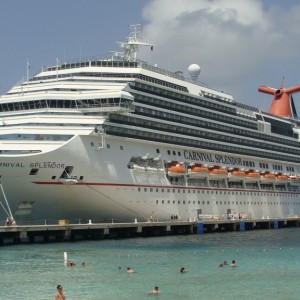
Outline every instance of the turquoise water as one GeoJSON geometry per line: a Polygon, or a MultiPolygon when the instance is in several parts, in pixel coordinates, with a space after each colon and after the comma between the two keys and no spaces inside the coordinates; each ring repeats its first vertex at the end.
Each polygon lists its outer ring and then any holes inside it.
{"type": "Polygon", "coordinates": [[[54,299],[57,284],[62,284],[67,299],[135,299],[139,300],[152,298],[163,299],[282,299],[300,299],[300,228],[267,230],[197,235],[131,239],[121,240],[88,241],[71,243],[19,245],[13,246],[4,246],[0,248],[0,262],[2,274],[0,284],[0,299],[54,299]],[[227,266],[221,268],[217,265],[225,259],[229,262],[234,259],[238,265],[235,269],[227,266]],[[64,266],[64,251],[68,252],[68,260],[77,263],[75,268],[64,266]],[[160,289],[160,295],[147,295],[156,284],[160,289]],[[137,273],[127,274],[126,269],[129,265],[137,273]],[[188,271],[182,275],[179,271],[182,266],[188,271]],[[82,261],[89,263],[85,267],[81,266],[82,261]],[[118,266],[122,266],[122,271],[118,272],[118,266]]]}

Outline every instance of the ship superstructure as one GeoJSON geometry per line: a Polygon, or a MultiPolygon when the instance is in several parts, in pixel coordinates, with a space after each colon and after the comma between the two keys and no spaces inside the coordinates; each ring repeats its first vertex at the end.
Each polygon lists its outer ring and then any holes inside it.
{"type": "Polygon", "coordinates": [[[182,74],[171,72],[158,68],[136,58],[139,47],[147,46],[152,49],[154,45],[140,41],[138,26],[132,26],[133,31],[126,43],[121,43],[122,52],[113,54],[110,58],[94,58],[76,62],[60,63],[44,68],[34,76],[15,86],[0,98],[0,161],[2,218],[9,216],[19,222],[38,222],[45,220],[56,222],[59,218],[83,222],[87,220],[100,221],[166,220],[174,216],[181,219],[193,220],[202,217],[227,218],[279,218],[300,215],[300,159],[299,122],[295,115],[285,118],[236,102],[231,95],[211,89],[197,81],[198,67],[193,64],[189,69],[193,80],[185,79],[182,74]]]}

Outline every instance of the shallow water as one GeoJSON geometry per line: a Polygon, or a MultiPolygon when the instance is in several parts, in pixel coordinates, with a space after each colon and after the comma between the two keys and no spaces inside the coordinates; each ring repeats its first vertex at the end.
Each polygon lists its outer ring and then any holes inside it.
{"type": "Polygon", "coordinates": [[[154,297],[161,299],[291,299],[300,299],[300,228],[267,230],[197,235],[130,239],[122,240],[89,241],[70,243],[18,245],[14,246],[4,246],[0,248],[0,259],[2,274],[0,285],[0,299],[54,299],[57,284],[62,284],[67,299],[150,299],[154,297]],[[224,259],[230,262],[236,260],[237,268],[217,266],[224,259]],[[68,252],[68,260],[76,263],[76,267],[71,268],[64,265],[64,251],[68,252]],[[159,286],[161,293],[156,296],[147,295],[154,286],[159,286]],[[137,273],[127,274],[126,269],[130,265],[137,273]],[[185,267],[188,271],[182,275],[179,271],[180,267],[185,267]],[[84,261],[89,264],[84,267],[80,264],[84,261]],[[118,266],[122,266],[122,271],[118,272],[118,266]]]}

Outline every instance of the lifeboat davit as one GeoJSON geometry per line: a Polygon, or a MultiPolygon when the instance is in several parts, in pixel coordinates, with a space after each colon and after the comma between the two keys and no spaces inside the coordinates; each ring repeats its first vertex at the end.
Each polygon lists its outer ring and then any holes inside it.
{"type": "Polygon", "coordinates": [[[231,181],[238,181],[245,180],[246,174],[244,171],[237,169],[238,170],[234,170],[231,172],[229,174],[228,180],[231,181]]]}
{"type": "Polygon", "coordinates": [[[195,166],[191,166],[188,170],[188,173],[190,178],[204,178],[209,176],[209,169],[206,167],[199,165],[193,165],[195,166]]]}
{"type": "Polygon", "coordinates": [[[289,176],[289,180],[287,181],[291,184],[289,185],[294,185],[299,186],[300,184],[300,178],[297,176],[289,176]]]}
{"type": "Polygon", "coordinates": [[[223,169],[219,167],[216,167],[212,168],[209,172],[209,177],[212,179],[223,179],[228,177],[228,173],[226,169],[223,169]]]}
{"type": "Polygon", "coordinates": [[[174,177],[176,177],[186,175],[186,168],[184,164],[181,164],[177,163],[177,164],[169,166],[167,169],[168,175],[174,177]]]}

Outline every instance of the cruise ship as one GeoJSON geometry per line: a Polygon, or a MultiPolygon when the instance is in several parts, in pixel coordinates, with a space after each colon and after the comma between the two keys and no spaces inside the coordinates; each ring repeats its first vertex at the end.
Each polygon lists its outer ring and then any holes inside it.
{"type": "Polygon", "coordinates": [[[300,87],[284,88],[282,83],[279,89],[263,86],[259,87],[259,91],[273,95],[273,101],[268,113],[238,102],[230,94],[212,89],[198,81],[200,66],[192,63],[188,68],[189,78],[185,78],[182,72],[172,72],[159,68],[137,58],[138,50],[143,46],[153,50],[153,45],[142,41],[139,25],[132,25],[128,40],[120,44],[121,50],[106,58],[93,58],[62,63],[58,61],[51,66],[44,67],[33,77],[28,76],[0,98],[0,221],[9,218],[18,224],[55,223],[62,219],[71,222],[131,222],[162,221],[174,219],[192,221],[204,218],[233,219],[289,218],[300,215],[300,126],[292,96],[300,87]]]}

